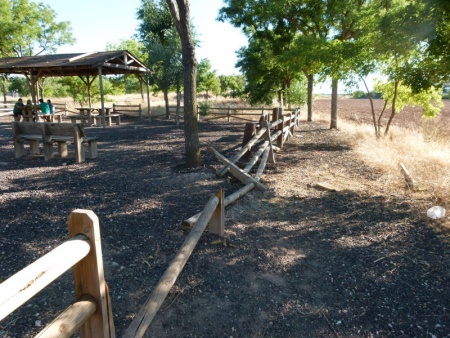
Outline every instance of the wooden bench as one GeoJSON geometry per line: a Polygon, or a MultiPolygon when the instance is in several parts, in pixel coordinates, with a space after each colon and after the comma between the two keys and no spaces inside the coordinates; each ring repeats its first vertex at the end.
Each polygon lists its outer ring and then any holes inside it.
{"type": "Polygon", "coordinates": [[[76,163],[80,163],[84,162],[86,157],[83,144],[87,144],[88,148],[88,158],[98,158],[97,143],[97,137],[87,137],[85,134],[84,129],[82,124],[60,123],[44,123],[44,152],[45,160],[50,160],[53,156],[53,144],[57,142],[59,155],[63,158],[68,156],[68,143],[73,143],[75,147],[75,151],[76,163]]]}
{"type": "Polygon", "coordinates": [[[122,113],[122,114],[133,113],[138,113],[139,117],[142,117],[142,109],[141,104],[133,105],[121,105],[113,104],[113,114],[122,113]]]}
{"type": "Polygon", "coordinates": [[[30,145],[30,153],[35,154],[40,154],[39,146],[39,142],[43,142],[43,124],[39,123],[29,122],[13,122],[12,125],[14,146],[15,150],[15,157],[20,158],[26,154],[24,144],[28,141],[30,145]]]}

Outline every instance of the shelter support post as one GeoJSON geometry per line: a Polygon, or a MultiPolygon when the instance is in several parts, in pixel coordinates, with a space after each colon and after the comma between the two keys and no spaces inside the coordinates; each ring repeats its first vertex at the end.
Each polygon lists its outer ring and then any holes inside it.
{"type": "Polygon", "coordinates": [[[105,129],[106,127],[105,115],[104,98],[103,86],[102,73],[102,68],[100,65],[99,70],[99,82],[100,86],[101,104],[101,114],[102,124],[105,129]]]}

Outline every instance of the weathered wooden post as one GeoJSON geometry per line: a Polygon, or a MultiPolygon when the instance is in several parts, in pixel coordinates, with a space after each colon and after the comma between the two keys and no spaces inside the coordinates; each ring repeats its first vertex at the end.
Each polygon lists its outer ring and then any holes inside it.
{"type": "Polygon", "coordinates": [[[231,117],[231,108],[232,107],[228,106],[227,114],[228,118],[228,123],[230,123],[231,117]]]}
{"type": "Polygon", "coordinates": [[[98,337],[109,338],[115,336],[115,332],[110,301],[106,283],[104,277],[104,270],[103,265],[99,222],[98,218],[93,211],[77,209],[70,214],[68,219],[69,231],[69,236],[72,237],[79,234],[83,234],[88,237],[91,245],[91,249],[88,255],[82,260],[73,266],[76,297],[78,299],[85,295],[90,295],[96,299],[97,303],[97,309],[94,313],[80,328],[80,337],[98,337]]]}
{"type": "Polygon", "coordinates": [[[224,190],[220,189],[217,195],[219,199],[218,205],[216,207],[215,211],[214,211],[208,224],[208,229],[210,233],[216,234],[222,237],[224,236],[224,232],[225,214],[224,210],[225,206],[224,199],[224,190]]]}
{"type": "Polygon", "coordinates": [[[289,126],[290,132],[292,136],[294,135],[295,123],[295,115],[294,118],[292,113],[289,113],[289,126]]]}
{"type": "Polygon", "coordinates": [[[279,108],[277,107],[275,108],[273,108],[272,113],[272,122],[277,121],[279,117],[279,108]]]}
{"type": "Polygon", "coordinates": [[[278,125],[278,130],[282,132],[281,133],[278,137],[277,140],[277,147],[279,147],[281,149],[283,145],[284,135],[283,131],[284,129],[284,121],[283,108],[279,107],[281,108],[278,108],[278,119],[281,119],[281,123],[279,124],[278,125]]]}
{"type": "MultiPolygon", "coordinates": [[[[253,137],[256,133],[256,125],[253,123],[249,122],[245,124],[244,134],[242,143],[242,147],[244,147],[253,137]]],[[[251,158],[252,154],[251,147],[250,147],[247,152],[243,155],[243,159],[246,161],[247,161],[251,158]]]]}

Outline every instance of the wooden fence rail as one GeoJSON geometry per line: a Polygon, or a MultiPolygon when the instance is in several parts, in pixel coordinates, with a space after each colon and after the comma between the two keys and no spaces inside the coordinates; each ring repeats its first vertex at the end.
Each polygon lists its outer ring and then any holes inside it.
{"type": "MultiPolygon", "coordinates": [[[[233,107],[230,106],[226,107],[208,107],[209,113],[201,118],[204,121],[208,121],[222,119],[227,118],[228,122],[230,122],[232,118],[236,119],[250,122],[254,122],[256,120],[248,117],[256,117],[258,120],[260,116],[263,116],[272,112],[273,108],[267,107],[233,107]]],[[[176,113],[176,106],[169,106],[169,113],[176,113]]],[[[284,112],[290,112],[295,113],[299,109],[284,109],[284,112]]],[[[200,115],[201,109],[199,105],[197,105],[197,115],[200,121],[200,115]]],[[[152,114],[152,117],[165,116],[165,112],[158,114],[152,114]]],[[[180,114],[182,118],[184,109],[181,105],[180,110],[180,114]]]]}
{"type": "Polygon", "coordinates": [[[223,192],[221,191],[218,196],[212,196],[205,206],[194,227],[190,232],[176,255],[163,275],[155,288],[124,334],[124,338],[130,338],[143,337],[150,324],[164,301],[193,251],[200,238],[208,224],[213,220],[216,213],[216,221],[223,224],[224,205],[223,204],[223,192]]]}
{"type": "Polygon", "coordinates": [[[7,316],[72,267],[74,272],[75,292],[77,301],[67,309],[50,324],[39,333],[38,337],[69,337],[79,330],[81,338],[113,338],[115,333],[110,301],[103,273],[103,266],[100,235],[98,218],[92,211],[77,209],[70,214],[68,221],[70,239],[0,284],[0,320],[7,316]]]}

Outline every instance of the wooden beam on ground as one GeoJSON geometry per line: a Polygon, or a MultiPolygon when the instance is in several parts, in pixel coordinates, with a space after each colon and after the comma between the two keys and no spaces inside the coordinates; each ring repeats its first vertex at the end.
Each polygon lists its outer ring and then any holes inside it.
{"type": "Polygon", "coordinates": [[[253,178],[253,177],[246,173],[225,157],[215,150],[209,146],[208,151],[212,153],[216,156],[216,158],[220,161],[230,170],[231,174],[235,177],[240,181],[245,184],[252,182],[255,184],[256,188],[260,190],[265,191],[267,190],[267,187],[265,186],[257,180],[253,178]]]}
{"type": "Polygon", "coordinates": [[[218,171],[217,176],[218,177],[222,177],[229,170],[231,165],[235,163],[249,150],[251,150],[251,147],[263,136],[266,131],[266,128],[262,127],[256,134],[245,146],[243,146],[239,152],[229,160],[227,160],[227,164],[220,170],[218,171]]]}
{"type": "Polygon", "coordinates": [[[204,231],[219,202],[218,196],[212,196],[205,206],[195,226],[189,233],[180,249],[164,274],[142,308],[141,309],[125,332],[123,338],[130,338],[143,337],[153,319],[160,308],[182,270],[204,231]]]}

